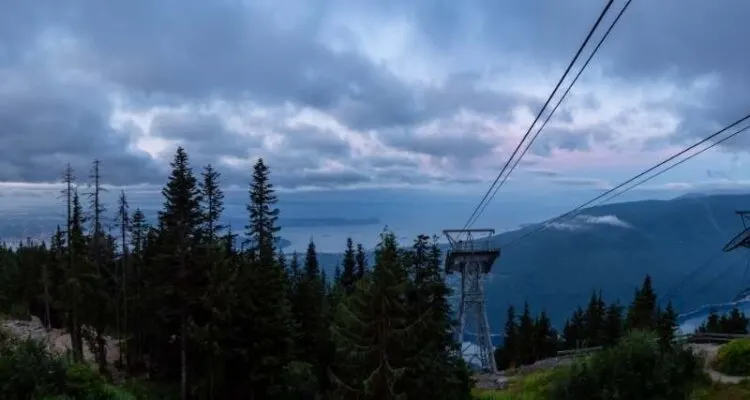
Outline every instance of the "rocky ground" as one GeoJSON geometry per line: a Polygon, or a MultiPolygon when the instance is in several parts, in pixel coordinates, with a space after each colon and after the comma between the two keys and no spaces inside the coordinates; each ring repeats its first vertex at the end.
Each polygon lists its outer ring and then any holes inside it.
{"type": "MultiPolygon", "coordinates": [[[[32,316],[30,320],[26,321],[20,320],[8,320],[0,321],[0,328],[8,332],[14,337],[21,339],[30,338],[42,342],[47,347],[49,351],[55,354],[64,354],[71,349],[71,338],[69,334],[63,330],[57,329],[46,330],[39,318],[32,316]]],[[[118,360],[120,355],[117,341],[110,337],[105,337],[107,349],[107,360],[109,364],[113,364],[118,360]]],[[[95,357],[88,345],[84,342],[84,359],[88,362],[95,363],[95,357]]]]}

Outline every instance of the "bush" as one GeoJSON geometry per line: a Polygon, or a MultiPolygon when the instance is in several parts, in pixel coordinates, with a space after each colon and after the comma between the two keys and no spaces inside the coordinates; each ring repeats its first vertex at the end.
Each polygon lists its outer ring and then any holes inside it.
{"type": "Polygon", "coordinates": [[[737,339],[729,342],[720,348],[714,363],[714,368],[719,371],[728,375],[741,376],[746,376],[750,375],[750,339],[737,339]]]}
{"type": "Polygon", "coordinates": [[[43,344],[34,340],[15,340],[11,338],[4,332],[0,331],[0,391],[3,399],[32,399],[65,400],[69,399],[82,400],[136,400],[133,396],[108,384],[105,378],[89,366],[70,362],[63,358],[49,353],[43,344]]]}
{"type": "Polygon", "coordinates": [[[702,370],[702,361],[688,349],[677,347],[662,351],[655,335],[645,332],[632,332],[625,337],[614,347],[600,351],[584,361],[576,364],[553,385],[549,398],[563,400],[596,399],[643,399],[682,400],[688,398],[695,387],[706,379],[702,370]]]}

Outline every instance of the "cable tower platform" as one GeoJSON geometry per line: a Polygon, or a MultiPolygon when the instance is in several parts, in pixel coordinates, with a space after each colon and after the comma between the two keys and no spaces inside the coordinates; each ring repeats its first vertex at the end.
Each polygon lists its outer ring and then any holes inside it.
{"type": "Polygon", "coordinates": [[[748,220],[750,220],[750,211],[735,211],[740,216],[743,226],[743,230],[725,245],[723,249],[724,252],[729,252],[734,250],[740,247],[750,248],[750,229],[747,225],[748,220]]]}
{"type": "Polygon", "coordinates": [[[450,249],[446,255],[446,273],[451,274],[455,273],[460,275],[460,301],[458,309],[458,324],[456,333],[459,343],[463,344],[464,334],[468,323],[472,325],[476,333],[478,352],[474,355],[478,360],[480,368],[485,372],[496,373],[497,369],[494,357],[494,348],[491,341],[491,334],[486,309],[486,301],[484,291],[484,284],[486,276],[490,271],[494,262],[500,255],[500,249],[491,246],[491,239],[495,232],[494,229],[455,229],[442,231],[450,243],[450,249]]]}

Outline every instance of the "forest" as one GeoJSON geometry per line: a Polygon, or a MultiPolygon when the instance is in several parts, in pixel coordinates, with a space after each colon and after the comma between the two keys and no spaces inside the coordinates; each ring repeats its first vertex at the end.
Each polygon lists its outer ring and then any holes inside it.
{"type": "MultiPolygon", "coordinates": [[[[655,332],[662,347],[668,347],[675,337],[677,322],[677,312],[669,301],[662,310],[658,297],[653,288],[651,278],[647,274],[642,284],[635,292],[631,303],[625,307],[617,301],[607,304],[603,299],[601,292],[593,291],[585,309],[579,306],[566,321],[561,332],[557,332],[552,326],[544,310],[536,317],[531,315],[528,303],[525,304],[521,315],[517,315],[514,307],[510,306],[507,311],[503,337],[503,344],[496,349],[495,358],[499,370],[531,364],[542,359],[553,357],[558,351],[600,346],[609,347],[616,345],[629,331],[642,330],[655,332]]],[[[698,328],[697,332],[740,334],[748,334],[748,319],[742,312],[735,308],[725,315],[719,315],[711,310],[707,321],[698,328]]]]}
{"type": "MultiPolygon", "coordinates": [[[[60,327],[71,333],[71,362],[83,362],[84,345],[94,352],[99,373],[116,380],[138,379],[182,399],[312,399],[317,397],[347,399],[393,399],[397,398],[468,399],[471,395],[469,372],[452,339],[448,292],[441,270],[441,255],[435,239],[423,235],[402,247],[392,232],[383,232],[370,267],[361,246],[347,240],[342,262],[334,277],[327,278],[318,264],[314,242],[310,242],[305,254],[285,254],[277,248],[279,208],[269,168],[260,158],[249,177],[246,226],[239,232],[220,223],[224,207],[220,173],[209,165],[194,173],[185,150],[179,147],[174,155],[168,180],[162,190],[163,206],[153,227],[140,208],[131,209],[124,191],[110,213],[102,200],[104,172],[99,162],[94,160],[88,182],[78,182],[69,165],[64,172],[62,197],[67,217],[47,244],[28,241],[16,247],[4,246],[0,250],[0,311],[13,318],[39,317],[47,329],[60,327]],[[118,340],[120,358],[114,366],[107,364],[107,336],[118,340]],[[111,228],[104,222],[108,218],[116,223],[111,228]]],[[[33,398],[27,392],[14,394],[19,398],[33,398]]]]}

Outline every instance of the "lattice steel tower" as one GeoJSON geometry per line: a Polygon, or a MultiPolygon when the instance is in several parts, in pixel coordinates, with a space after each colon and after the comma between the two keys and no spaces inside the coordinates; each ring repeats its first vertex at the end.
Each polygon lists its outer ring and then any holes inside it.
{"type": "Polygon", "coordinates": [[[750,211],[735,211],[740,216],[743,226],[743,230],[738,234],[724,246],[723,251],[728,252],[732,251],[740,247],[750,248],[750,227],[748,227],[747,221],[750,220],[750,211]]]}
{"type": "Polygon", "coordinates": [[[468,324],[475,330],[478,351],[475,355],[478,359],[481,369],[487,372],[497,372],[494,356],[494,350],[491,340],[491,334],[486,311],[486,302],[484,294],[484,281],[494,262],[500,256],[500,249],[491,247],[491,239],[495,231],[491,229],[461,229],[442,231],[448,239],[451,247],[446,256],[446,274],[457,273],[461,275],[460,292],[460,301],[458,309],[458,319],[457,334],[459,342],[463,343],[464,334],[468,324]]]}

